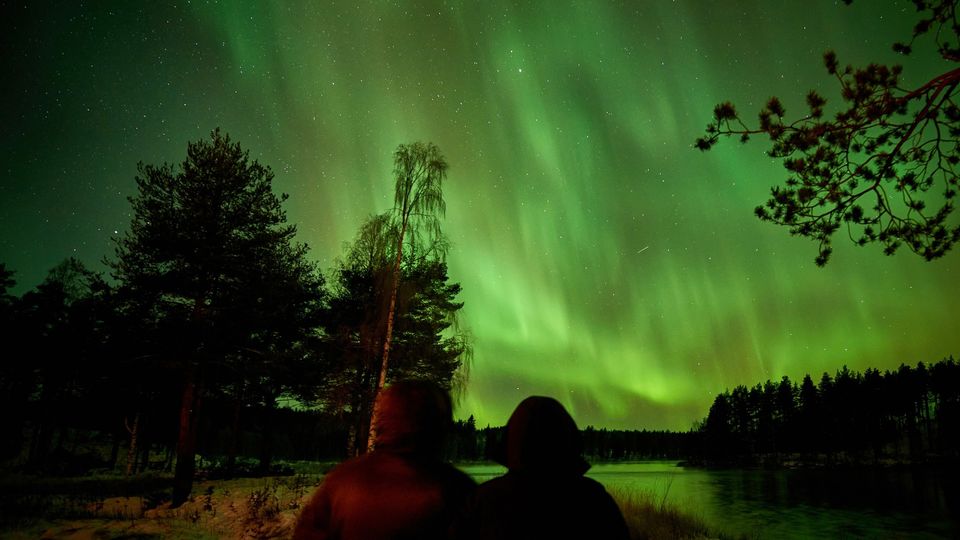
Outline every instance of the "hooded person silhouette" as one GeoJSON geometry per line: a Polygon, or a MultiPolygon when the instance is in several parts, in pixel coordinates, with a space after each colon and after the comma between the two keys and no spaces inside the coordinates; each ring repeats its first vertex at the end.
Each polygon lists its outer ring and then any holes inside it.
{"type": "Polygon", "coordinates": [[[582,456],[582,444],[576,424],[561,404],[551,397],[531,396],[522,401],[512,414],[507,424],[504,444],[494,459],[507,467],[507,473],[480,486],[464,517],[455,526],[455,538],[467,540],[510,539],[607,539],[626,540],[630,535],[619,508],[601,484],[582,475],[590,468],[582,456]]]}
{"type": "Polygon", "coordinates": [[[377,437],[373,451],[340,464],[327,475],[300,515],[293,538],[297,540],[316,539],[362,540],[447,539],[451,523],[477,485],[468,476],[440,459],[443,438],[452,420],[450,396],[429,382],[397,382],[383,390],[377,403],[378,411],[377,437]]]}

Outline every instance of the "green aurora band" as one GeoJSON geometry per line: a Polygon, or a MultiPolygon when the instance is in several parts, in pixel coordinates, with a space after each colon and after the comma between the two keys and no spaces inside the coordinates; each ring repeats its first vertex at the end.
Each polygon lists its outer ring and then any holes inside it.
{"type": "Polygon", "coordinates": [[[823,270],[813,266],[816,245],[754,218],[751,211],[787,173],[765,155],[763,140],[741,147],[733,140],[704,155],[691,148],[717,102],[730,99],[751,116],[770,95],[781,96],[788,110],[801,110],[805,91],[817,87],[829,100],[837,94],[819,59],[831,47],[843,63],[904,62],[906,83],[916,85],[944,69],[926,47],[909,58],[896,58],[889,44],[908,37],[915,18],[910,2],[892,2],[881,13],[872,1],[846,7],[830,2],[723,2],[700,0],[634,2],[500,1],[350,2],[187,2],[175,7],[120,3],[90,7],[28,3],[4,22],[6,83],[4,87],[0,259],[18,272],[18,293],[37,284],[52,265],[72,254],[95,268],[112,249],[109,238],[128,226],[135,162],[180,162],[187,141],[202,138],[218,125],[276,173],[276,189],[290,194],[287,214],[324,268],[329,268],[366,216],[391,207],[391,153],[398,143],[420,140],[436,142],[450,162],[445,230],[455,245],[448,256],[452,278],[463,284],[463,323],[475,340],[469,383],[459,399],[458,416],[475,415],[479,424],[503,424],[519,399],[532,394],[555,395],[583,426],[685,430],[705,415],[715,394],[736,385],[838,369],[886,368],[960,353],[957,311],[960,253],[929,264],[905,251],[889,259],[876,247],[858,248],[838,237],[833,261],[823,270]]]}

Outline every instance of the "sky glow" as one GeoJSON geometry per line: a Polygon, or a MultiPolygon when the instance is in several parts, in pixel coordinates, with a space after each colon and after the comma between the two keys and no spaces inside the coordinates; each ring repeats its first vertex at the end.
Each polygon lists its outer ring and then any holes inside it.
{"type": "Polygon", "coordinates": [[[457,415],[476,415],[479,425],[502,424],[523,396],[555,395],[581,424],[616,428],[685,429],[704,416],[715,394],[735,385],[850,367],[892,369],[901,363],[934,362],[959,351],[960,253],[929,264],[905,251],[890,259],[874,246],[859,248],[838,238],[832,260],[824,270],[815,268],[816,245],[754,218],[752,210],[787,172],[764,154],[764,142],[722,144],[707,154],[692,149],[716,103],[730,98],[751,118],[770,95],[780,95],[788,111],[801,109],[806,90],[817,88],[832,103],[836,89],[822,65],[821,53],[833,47],[842,63],[904,62],[907,86],[924,82],[944,67],[920,46],[912,59],[895,56],[889,44],[908,37],[914,21],[911,2],[767,2],[664,1],[636,2],[500,2],[187,2],[164,8],[153,3],[56,6],[37,1],[16,8],[4,24],[4,69],[0,196],[0,260],[17,271],[18,293],[37,285],[50,267],[71,254],[99,270],[101,257],[112,254],[110,237],[128,227],[136,162],[180,162],[187,144],[219,126],[276,173],[275,189],[290,194],[286,212],[314,257],[327,269],[367,216],[390,208],[392,200],[391,153],[400,142],[435,141],[449,161],[444,229],[452,241],[450,276],[463,285],[463,323],[474,337],[475,357],[457,415]]]}

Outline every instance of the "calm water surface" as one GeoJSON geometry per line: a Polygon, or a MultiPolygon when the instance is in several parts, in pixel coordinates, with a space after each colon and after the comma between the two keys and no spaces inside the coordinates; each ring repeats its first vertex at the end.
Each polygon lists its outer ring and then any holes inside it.
{"type": "MultiPolygon", "coordinates": [[[[638,490],[701,518],[717,531],[763,538],[960,538],[960,494],[958,473],[933,470],[856,470],[846,471],[800,470],[769,471],[753,470],[730,470],[716,471],[676,466],[676,462],[638,462],[594,465],[587,474],[611,489],[638,490]]],[[[495,465],[470,465],[460,467],[479,482],[504,474],[505,468],[495,465]]]]}

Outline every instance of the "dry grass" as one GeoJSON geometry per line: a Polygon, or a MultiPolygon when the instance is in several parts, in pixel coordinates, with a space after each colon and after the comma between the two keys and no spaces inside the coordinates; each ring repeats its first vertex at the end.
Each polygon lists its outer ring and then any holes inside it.
{"type": "MultiPolygon", "coordinates": [[[[133,538],[181,538],[196,539],[233,538],[256,539],[289,538],[301,508],[318,482],[318,476],[299,475],[290,477],[210,481],[195,483],[193,496],[179,508],[171,508],[169,502],[152,496],[114,496],[107,490],[98,494],[90,493],[76,494],[67,482],[62,490],[52,488],[46,493],[32,495],[30,505],[19,504],[20,515],[16,522],[7,521],[0,531],[0,538],[57,538],[79,540],[133,538]]],[[[8,504],[3,513],[13,509],[8,504]]]]}
{"type": "Polygon", "coordinates": [[[708,527],[704,521],[695,516],[683,512],[674,506],[666,504],[664,499],[658,500],[652,493],[642,491],[611,488],[610,492],[622,511],[628,526],[632,540],[661,539],[692,539],[725,538],[708,527]]]}

